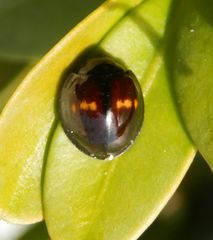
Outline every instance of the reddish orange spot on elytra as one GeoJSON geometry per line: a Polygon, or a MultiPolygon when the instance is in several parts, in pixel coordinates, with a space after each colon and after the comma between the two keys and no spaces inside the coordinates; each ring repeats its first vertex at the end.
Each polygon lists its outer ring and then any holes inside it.
{"type": "Polygon", "coordinates": [[[88,103],[84,100],[82,101],[81,101],[80,105],[80,109],[83,110],[87,111],[89,108],[89,107],[88,103]]]}
{"type": "Polygon", "coordinates": [[[122,100],[120,99],[116,101],[116,107],[118,110],[124,108],[128,109],[132,108],[133,103],[131,103],[133,102],[129,99],[122,100]]]}
{"type": "Polygon", "coordinates": [[[97,111],[97,105],[95,101],[89,103],[85,100],[81,101],[80,105],[80,109],[86,111],[97,111]]]}
{"type": "Polygon", "coordinates": [[[92,102],[88,105],[90,106],[90,110],[93,111],[97,111],[97,106],[96,102],[92,102]]]}
{"type": "Polygon", "coordinates": [[[134,107],[136,110],[138,106],[138,102],[136,98],[134,101],[134,107]]]}

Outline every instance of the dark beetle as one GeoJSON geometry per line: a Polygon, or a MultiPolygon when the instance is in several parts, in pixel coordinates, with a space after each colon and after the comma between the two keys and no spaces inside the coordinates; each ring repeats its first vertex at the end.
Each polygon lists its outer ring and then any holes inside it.
{"type": "Polygon", "coordinates": [[[80,68],[78,72],[72,73],[65,79],[60,92],[59,101],[60,117],[65,133],[76,146],[85,153],[99,159],[111,159],[123,152],[133,143],[141,128],[144,111],[144,106],[142,93],[135,75],[130,71],[125,69],[110,59],[106,58],[100,58],[98,59],[92,59],[87,62],[84,67],[80,68]]]}

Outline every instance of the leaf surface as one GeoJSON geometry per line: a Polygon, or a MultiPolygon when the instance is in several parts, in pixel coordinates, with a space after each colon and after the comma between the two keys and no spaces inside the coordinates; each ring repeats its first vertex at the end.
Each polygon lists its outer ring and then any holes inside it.
{"type": "Polygon", "coordinates": [[[178,105],[182,114],[183,120],[189,133],[198,149],[209,164],[213,170],[213,88],[213,14],[213,2],[210,0],[190,0],[188,1],[180,1],[182,2],[177,9],[177,19],[175,31],[176,31],[174,44],[175,44],[173,59],[173,77],[178,105]]]}
{"type": "Polygon", "coordinates": [[[57,96],[57,91],[61,76],[75,58],[83,51],[87,48],[99,42],[103,37],[114,25],[119,19],[123,17],[130,8],[138,4],[139,0],[131,1],[124,0],[122,1],[108,1],[72,31],[45,56],[27,76],[11,98],[0,117],[0,134],[1,138],[0,151],[0,218],[16,223],[32,223],[43,219],[41,199],[41,175],[45,150],[50,131],[54,124],[55,118],[55,111],[54,107],[57,96]]]}
{"type": "Polygon", "coordinates": [[[143,2],[133,10],[127,13],[102,40],[98,45],[100,49],[115,58],[121,59],[136,75],[141,85],[145,99],[145,118],[141,133],[131,148],[121,156],[111,161],[100,161],[89,157],[81,152],[67,139],[59,123],[57,127],[50,145],[45,173],[44,192],[44,215],[51,238],[56,239],[68,240],[71,236],[73,240],[89,239],[98,240],[125,240],[136,239],[150,225],[176,189],[192,161],[195,152],[180,122],[170,89],[170,83],[168,77],[168,70],[164,61],[165,46],[164,37],[171,1],[167,0],[162,1],[152,0],[143,2]]]}

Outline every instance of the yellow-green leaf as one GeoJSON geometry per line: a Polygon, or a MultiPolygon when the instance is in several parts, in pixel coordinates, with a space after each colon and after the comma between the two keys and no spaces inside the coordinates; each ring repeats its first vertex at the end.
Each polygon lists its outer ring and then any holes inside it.
{"type": "Polygon", "coordinates": [[[88,47],[98,43],[103,37],[116,23],[120,19],[124,16],[129,9],[137,5],[141,1],[137,0],[128,1],[124,0],[118,1],[108,1],[84,21],[80,24],[60,42],[55,47],[50,53],[46,55],[28,75],[10,100],[0,117],[0,135],[2,140],[0,146],[0,214],[1,218],[17,223],[32,223],[42,219],[41,190],[41,174],[46,145],[50,130],[55,119],[54,101],[56,97],[57,89],[61,76],[64,71],[77,56],[88,47]]]}
{"type": "Polygon", "coordinates": [[[168,70],[164,62],[165,46],[164,38],[171,0],[151,0],[143,2],[133,10],[127,13],[102,40],[97,44],[99,48],[109,55],[122,60],[136,75],[140,82],[145,96],[145,118],[142,130],[132,147],[125,153],[112,161],[101,161],[88,157],[77,149],[68,139],[59,124],[56,129],[48,151],[48,158],[45,171],[44,194],[44,214],[50,236],[54,240],[67,240],[71,238],[78,240],[88,239],[97,240],[125,240],[136,239],[149,225],[154,219],[174,192],[188,168],[194,156],[194,150],[180,122],[170,89],[170,85],[168,77],[168,70]]]}

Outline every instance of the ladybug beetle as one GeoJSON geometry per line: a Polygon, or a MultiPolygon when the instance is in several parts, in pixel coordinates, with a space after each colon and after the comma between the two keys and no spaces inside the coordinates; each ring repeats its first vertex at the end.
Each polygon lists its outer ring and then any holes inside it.
{"type": "Polygon", "coordinates": [[[127,70],[114,61],[108,58],[97,58],[88,60],[86,64],[77,71],[71,73],[64,81],[60,90],[59,97],[59,114],[64,131],[70,140],[82,151],[90,156],[100,159],[112,159],[122,153],[132,144],[139,133],[142,125],[144,112],[144,105],[142,92],[138,82],[134,74],[129,70],[127,70]]]}

